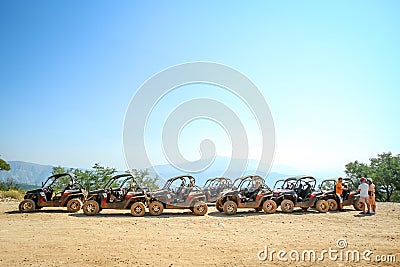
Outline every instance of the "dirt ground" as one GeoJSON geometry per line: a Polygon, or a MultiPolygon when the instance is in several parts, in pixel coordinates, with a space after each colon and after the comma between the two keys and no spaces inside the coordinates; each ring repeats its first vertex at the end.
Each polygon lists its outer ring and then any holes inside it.
{"type": "Polygon", "coordinates": [[[298,210],[291,214],[284,214],[279,211],[272,215],[245,210],[234,216],[226,216],[216,211],[214,207],[210,207],[207,216],[198,217],[185,210],[166,210],[164,215],[157,217],[149,216],[133,218],[127,210],[103,210],[98,216],[88,217],[81,212],[70,214],[61,208],[45,208],[40,211],[24,214],[17,211],[18,202],[0,202],[0,266],[163,266],[288,266],[290,263],[289,252],[296,266],[400,266],[400,203],[378,203],[378,213],[373,216],[364,216],[347,206],[348,212],[333,212],[321,214],[311,210],[307,211],[298,210]],[[372,254],[366,254],[372,262],[361,259],[358,263],[349,253],[348,262],[345,256],[334,261],[335,255],[344,255],[349,251],[358,250],[361,256],[365,250],[371,250],[372,254]],[[378,263],[376,256],[386,256],[395,254],[396,262],[378,263]],[[323,261],[314,261],[311,255],[306,254],[302,262],[302,254],[304,250],[316,250],[316,259],[324,257],[323,261]],[[280,261],[275,252],[270,259],[271,250],[287,252],[281,258],[287,262],[280,261]],[[321,254],[321,250],[339,250],[331,253],[332,261],[327,253],[321,254]],[[265,253],[258,253],[267,246],[268,258],[263,262],[265,253]],[[343,239],[339,245],[348,246],[340,250],[337,243],[338,239],[343,239]],[[296,250],[299,254],[299,261],[296,260],[296,250]]]}

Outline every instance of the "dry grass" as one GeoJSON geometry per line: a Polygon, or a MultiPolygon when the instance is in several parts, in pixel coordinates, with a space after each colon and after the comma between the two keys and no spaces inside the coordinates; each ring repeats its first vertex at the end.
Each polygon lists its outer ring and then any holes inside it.
{"type": "Polygon", "coordinates": [[[22,200],[25,194],[25,191],[13,189],[9,190],[3,191],[0,191],[0,199],[7,198],[11,198],[17,200],[22,200]]]}

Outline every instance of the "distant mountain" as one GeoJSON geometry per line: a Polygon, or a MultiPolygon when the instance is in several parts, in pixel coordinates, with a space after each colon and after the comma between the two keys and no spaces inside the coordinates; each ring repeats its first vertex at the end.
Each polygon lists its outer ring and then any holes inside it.
{"type": "Polygon", "coordinates": [[[38,185],[49,176],[51,175],[52,170],[53,166],[47,165],[43,165],[32,163],[25,162],[21,161],[9,161],[10,171],[0,171],[0,179],[12,178],[19,183],[33,185],[38,185]]]}
{"type": "MultiPolygon", "coordinates": [[[[216,157],[209,167],[198,173],[191,173],[187,171],[178,170],[173,166],[169,164],[155,166],[148,169],[151,176],[157,175],[160,177],[159,184],[161,187],[167,179],[176,176],[189,173],[196,178],[196,183],[200,186],[204,185],[205,181],[209,178],[225,175],[233,180],[238,177],[250,174],[257,174],[264,178],[269,186],[273,186],[276,180],[284,177],[288,177],[288,175],[276,172],[272,172],[268,174],[264,172],[256,172],[258,163],[254,160],[249,160],[247,163],[247,167],[243,168],[244,160],[238,159],[231,159],[224,157],[216,157]],[[226,169],[231,161],[232,168],[226,173],[226,169]]],[[[0,179],[12,178],[18,183],[32,185],[40,185],[45,179],[51,175],[53,166],[49,165],[43,165],[20,161],[9,161],[11,171],[0,171],[0,179]]],[[[192,170],[199,166],[207,166],[208,161],[203,162],[189,163],[180,165],[179,167],[185,170],[192,170]]]]}
{"type": "Polygon", "coordinates": [[[203,185],[208,178],[225,176],[233,180],[244,175],[255,174],[259,175],[265,179],[267,184],[272,187],[277,180],[284,177],[287,177],[288,175],[275,172],[266,173],[266,172],[257,171],[258,162],[254,160],[232,159],[225,157],[216,157],[212,162],[202,161],[192,162],[184,164],[179,164],[178,167],[183,170],[180,170],[169,164],[163,165],[157,165],[148,169],[151,176],[155,176],[156,174],[161,178],[159,182],[160,187],[169,178],[184,174],[190,174],[196,178],[196,183],[201,186],[203,185]],[[201,169],[201,167],[206,167],[210,162],[210,167],[200,172],[190,172],[190,170],[201,169]],[[231,169],[226,170],[230,164],[231,164],[231,169]]]}

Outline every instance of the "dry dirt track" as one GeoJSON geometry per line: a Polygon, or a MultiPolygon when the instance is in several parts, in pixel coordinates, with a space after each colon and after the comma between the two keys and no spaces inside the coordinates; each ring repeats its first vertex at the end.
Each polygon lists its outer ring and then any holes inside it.
{"type": "Polygon", "coordinates": [[[379,213],[374,216],[360,216],[357,211],[352,210],[342,213],[336,212],[321,214],[311,211],[297,211],[292,214],[284,214],[279,211],[275,214],[269,215],[262,213],[242,212],[234,216],[224,216],[211,207],[206,217],[198,217],[184,211],[168,211],[160,217],[147,216],[139,218],[132,217],[128,211],[117,211],[103,210],[99,216],[87,217],[81,211],[76,214],[69,214],[60,208],[46,209],[28,214],[17,213],[18,202],[0,202],[0,266],[160,266],[273,266],[289,266],[288,262],[280,262],[274,257],[273,261],[259,261],[256,254],[267,245],[269,250],[284,250],[288,252],[292,250],[312,250],[337,249],[336,242],[339,238],[344,238],[349,246],[343,250],[358,250],[362,252],[369,248],[373,253],[370,258],[374,260],[376,255],[395,254],[397,263],[351,262],[330,261],[326,255],[324,262],[295,262],[296,266],[400,266],[400,204],[388,203],[378,203],[379,213]]]}

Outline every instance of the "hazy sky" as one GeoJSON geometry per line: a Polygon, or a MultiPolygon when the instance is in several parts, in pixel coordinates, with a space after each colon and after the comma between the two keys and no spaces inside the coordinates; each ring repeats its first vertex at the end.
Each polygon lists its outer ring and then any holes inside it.
{"type": "MultiPolygon", "coordinates": [[[[0,110],[1,114],[0,155],[6,160],[20,160],[38,163],[76,167],[90,167],[96,162],[124,169],[122,134],[125,111],[137,88],[151,76],[170,66],[191,61],[210,61],[228,65],[240,71],[252,80],[264,94],[272,113],[276,130],[275,166],[288,166],[303,173],[326,172],[341,174],[346,163],[356,160],[365,161],[383,151],[400,152],[399,125],[400,101],[400,1],[394,1],[221,1],[158,1],[61,1],[4,1],[0,1],[0,110]]],[[[220,127],[197,121],[187,127],[182,137],[182,153],[190,159],[196,159],[200,142],[207,130],[213,133],[219,155],[230,156],[229,140],[220,127]]],[[[183,95],[189,98],[218,94],[242,117],[246,126],[253,127],[240,103],[223,92],[206,88],[168,95],[159,110],[174,106],[183,95]]],[[[154,115],[153,127],[157,126],[164,115],[159,117],[154,115]]],[[[155,164],[164,163],[161,155],[155,155],[155,164]]],[[[257,141],[249,157],[257,157],[257,141]]],[[[149,138],[149,147],[157,147],[157,141],[149,138]]]]}

